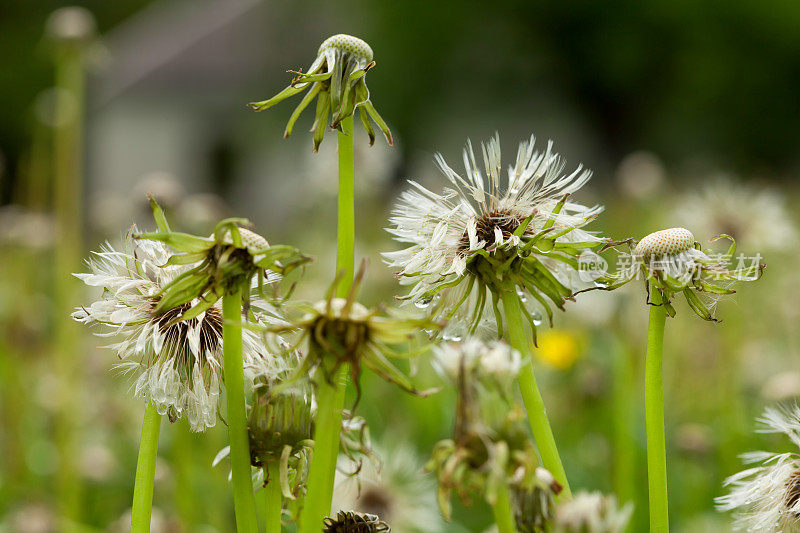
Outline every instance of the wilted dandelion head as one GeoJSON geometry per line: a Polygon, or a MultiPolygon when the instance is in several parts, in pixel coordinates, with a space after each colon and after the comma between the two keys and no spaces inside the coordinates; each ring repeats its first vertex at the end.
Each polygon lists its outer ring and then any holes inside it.
{"type": "MultiPolygon", "coordinates": [[[[108,346],[120,357],[119,368],[136,376],[134,391],[136,395],[153,401],[160,414],[167,414],[171,421],[185,415],[193,431],[201,431],[216,424],[218,399],[222,388],[222,319],[220,305],[214,304],[190,318],[184,318],[193,305],[192,301],[161,310],[164,288],[187,271],[189,267],[168,264],[172,255],[163,243],[129,238],[125,251],[118,251],[107,244],[87,261],[91,272],[75,275],[89,286],[103,288],[103,297],[87,306],[78,308],[71,316],[84,324],[97,324],[107,329],[100,336],[114,337],[118,341],[108,346]]],[[[244,360],[249,375],[269,374],[281,370],[282,362],[266,354],[253,331],[243,330],[244,360]]]]}
{"type": "Polygon", "coordinates": [[[580,166],[570,173],[563,173],[565,164],[549,143],[543,152],[534,150],[534,136],[520,144],[515,162],[503,178],[499,136],[480,146],[484,165],[478,166],[470,141],[463,153],[465,173],[459,176],[438,153],[435,160],[451,185],[438,194],[412,181],[412,189],[403,192],[390,220],[390,231],[397,240],[411,245],[403,250],[383,254],[390,266],[396,269],[401,284],[411,286],[409,293],[401,298],[422,307],[433,305],[436,313],[453,320],[454,337],[475,333],[486,313],[497,321],[502,319],[497,303],[500,291],[516,291],[525,302],[526,315],[534,329],[545,313],[552,319],[551,305],[563,309],[565,302],[581,284],[578,269],[578,256],[603,244],[602,239],[581,229],[601,212],[601,206],[588,207],[569,201],[569,197],[587,182],[591,173],[580,166]],[[489,295],[493,303],[487,305],[489,295]]]}
{"type": "Polygon", "coordinates": [[[304,97],[292,114],[284,132],[284,137],[291,135],[295,123],[304,109],[315,99],[317,100],[315,121],[312,127],[314,147],[316,153],[328,127],[343,131],[342,121],[354,115],[357,109],[362,124],[369,137],[369,144],[373,144],[375,135],[370,119],[378,125],[390,146],[393,142],[392,135],[388,127],[371,102],[370,93],[365,81],[367,72],[375,65],[372,48],[363,40],[349,35],[339,34],[327,38],[320,46],[317,57],[305,73],[301,71],[288,71],[295,75],[288,87],[268,100],[249,103],[250,107],[257,111],[263,111],[296,94],[307,91],[304,97]]]}
{"type": "Polygon", "coordinates": [[[663,305],[669,317],[676,315],[672,302],[672,296],[679,293],[683,294],[689,306],[697,315],[706,320],[715,321],[714,310],[721,296],[736,293],[731,287],[735,281],[754,281],[760,278],[766,265],[762,264],[760,253],[750,257],[736,254],[736,242],[728,235],[721,235],[713,240],[728,239],[731,244],[725,253],[703,250],[690,231],[684,228],[677,227],[657,231],[647,235],[630,248],[632,253],[622,256],[626,260],[618,272],[598,277],[596,286],[578,292],[597,289],[614,290],[635,279],[644,279],[648,289],[648,303],[650,303],[650,289],[658,291],[660,297],[656,305],[663,305]]]}
{"type": "Polygon", "coordinates": [[[289,245],[271,246],[264,237],[242,226],[250,223],[244,219],[226,219],[218,223],[212,235],[208,237],[201,237],[171,230],[159,205],[151,196],[151,204],[158,228],[156,232],[134,234],[134,238],[164,243],[177,252],[170,257],[167,264],[189,266],[164,287],[155,311],[162,313],[190,303],[181,318],[185,320],[196,316],[214,306],[224,296],[240,292],[245,302],[245,308],[249,307],[250,289],[255,282],[261,294],[265,285],[280,281],[281,277],[294,269],[307,263],[311,259],[289,245]]]}
{"type": "Polygon", "coordinates": [[[438,483],[438,500],[441,511],[446,520],[450,520],[451,510],[450,498],[454,491],[467,504],[476,496],[481,495],[490,503],[494,502],[501,487],[509,486],[520,493],[521,503],[528,507],[527,493],[540,485],[537,476],[538,458],[537,453],[528,435],[524,412],[515,402],[510,386],[523,363],[519,353],[503,343],[486,343],[474,340],[459,344],[444,345],[436,349],[436,367],[456,386],[457,398],[455,424],[452,438],[440,441],[435,446],[426,469],[435,473],[438,483]]]}
{"type": "Polygon", "coordinates": [[[373,371],[386,380],[413,394],[424,395],[430,392],[422,392],[415,389],[409,378],[389,361],[395,358],[406,358],[428,350],[427,346],[412,352],[395,350],[396,346],[404,344],[417,337],[421,331],[439,329],[439,324],[427,318],[420,318],[387,312],[380,309],[370,310],[355,300],[365,273],[366,265],[365,261],[358,272],[346,298],[334,298],[336,288],[341,281],[341,276],[337,277],[330,289],[327,298],[311,306],[301,306],[302,315],[295,319],[291,319],[284,325],[275,325],[267,328],[268,334],[294,333],[300,335],[294,345],[306,344],[305,356],[295,376],[304,377],[311,375],[332,382],[337,371],[344,365],[349,368],[353,382],[360,398],[359,377],[364,366],[373,371]]]}
{"type": "MultiPolygon", "coordinates": [[[[745,453],[741,456],[745,464],[755,465],[727,478],[724,485],[729,488],[729,493],[716,499],[717,509],[721,511],[733,511],[734,520],[734,529],[739,530],[766,532],[795,531],[800,525],[800,456],[797,452],[776,454],[764,451],[745,453]]],[[[757,431],[763,433],[785,433],[796,447],[800,448],[800,407],[795,406],[780,408],[767,408],[763,416],[758,419],[760,426],[757,431]]]]}

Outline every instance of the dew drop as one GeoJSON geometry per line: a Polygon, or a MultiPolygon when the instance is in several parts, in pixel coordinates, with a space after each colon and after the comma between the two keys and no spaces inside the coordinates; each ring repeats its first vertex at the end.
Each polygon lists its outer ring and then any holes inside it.
{"type": "Polygon", "coordinates": [[[527,297],[526,293],[519,288],[517,288],[516,291],[519,298],[522,303],[528,302],[527,301],[527,297]]]}

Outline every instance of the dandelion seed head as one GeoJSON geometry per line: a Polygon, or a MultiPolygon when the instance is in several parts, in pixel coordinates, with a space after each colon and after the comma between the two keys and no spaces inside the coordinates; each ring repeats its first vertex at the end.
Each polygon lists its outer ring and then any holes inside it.
{"type": "Polygon", "coordinates": [[[345,34],[336,34],[326,39],[319,47],[318,54],[321,55],[330,49],[337,49],[347,53],[355,55],[362,58],[367,62],[373,61],[373,52],[370,46],[363,40],[353,36],[345,34]]]}
{"type": "MultiPolygon", "coordinates": [[[[76,310],[72,315],[75,320],[90,325],[98,325],[106,329],[97,335],[116,338],[108,347],[116,352],[120,360],[118,367],[135,378],[133,389],[135,395],[153,401],[159,413],[168,416],[172,421],[185,416],[194,431],[201,431],[216,424],[219,397],[222,390],[222,316],[219,301],[193,318],[181,319],[197,302],[193,301],[162,311],[158,307],[161,300],[162,289],[191,266],[166,265],[172,255],[165,245],[157,241],[128,239],[126,251],[118,251],[107,244],[88,261],[90,272],[75,275],[89,286],[103,288],[102,298],[76,310]]],[[[246,372],[250,381],[257,375],[269,375],[282,370],[285,364],[282,360],[267,355],[253,331],[245,329],[243,333],[243,353],[246,372]]],[[[262,302],[256,302],[252,309],[260,309],[262,302]]]]}
{"type": "Polygon", "coordinates": [[[694,246],[695,241],[694,237],[690,231],[684,228],[671,228],[654,232],[642,238],[633,250],[633,254],[648,259],[652,257],[673,256],[687,251],[694,246]]]}
{"type": "MultiPolygon", "coordinates": [[[[717,509],[723,512],[732,511],[734,518],[734,529],[750,531],[782,531],[793,530],[800,525],[800,456],[797,452],[777,454],[765,451],[748,452],[741,456],[744,463],[751,466],[727,478],[723,485],[729,488],[729,493],[715,499],[717,509]]],[[[758,419],[759,427],[758,432],[767,433],[783,433],[800,449],[800,407],[794,405],[766,409],[763,415],[758,419]]]]}
{"type": "Polygon", "coordinates": [[[422,307],[437,299],[435,309],[449,320],[449,328],[453,335],[475,334],[486,319],[493,320],[497,317],[486,291],[496,295],[501,285],[510,285],[520,293],[533,323],[540,322],[544,313],[550,314],[550,304],[562,309],[568,295],[584,285],[569,258],[578,256],[583,250],[602,245],[603,239],[582,229],[603,210],[600,206],[589,207],[570,201],[569,196],[581,188],[592,174],[581,166],[569,173],[564,172],[565,164],[549,142],[543,151],[536,150],[534,137],[520,143],[514,164],[503,170],[499,137],[495,136],[480,147],[484,165],[478,165],[472,144],[468,141],[463,153],[464,173],[458,173],[437,153],[435,160],[450,185],[438,193],[410,180],[411,188],[403,192],[392,213],[388,230],[400,242],[409,245],[406,249],[382,254],[388,265],[396,270],[401,285],[408,285],[411,289],[401,298],[422,307]],[[539,275],[552,276],[553,285],[542,287],[539,275]]]}

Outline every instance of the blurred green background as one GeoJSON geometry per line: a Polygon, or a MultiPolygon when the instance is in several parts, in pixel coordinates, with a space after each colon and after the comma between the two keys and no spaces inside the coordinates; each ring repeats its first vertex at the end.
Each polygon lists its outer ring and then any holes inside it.
{"type": "MultiPolygon", "coordinates": [[[[761,253],[768,267],[764,278],[720,305],[721,324],[704,323],[679,304],[677,318],[668,321],[665,350],[665,395],[672,523],[676,532],[730,531],[728,518],[713,512],[713,497],[722,494],[721,480],[738,470],[736,454],[765,445],[782,451],[787,443],[752,434],[753,420],[766,405],[800,396],[800,368],[796,352],[800,293],[794,263],[798,257],[796,177],[800,171],[800,3],[773,1],[382,2],[148,1],[82,2],[97,20],[97,39],[80,45],[86,74],[85,101],[53,88],[64,48],[45,35],[48,17],[62,2],[3,0],[0,11],[0,331],[0,531],[127,530],[142,410],[104,341],[69,323],[68,310],[97,296],[71,282],[68,272],[82,269],[78,260],[106,239],[117,245],[133,223],[152,228],[145,193],[155,193],[178,229],[203,233],[223,216],[248,216],[271,242],[292,243],[316,257],[297,295],[317,299],[330,282],[334,264],[335,144],[329,136],[316,156],[311,150],[309,111],[287,141],[280,138],[293,102],[256,115],[244,104],[272,96],[288,83],[287,69],[308,68],[322,39],[334,33],[352,33],[370,42],[378,65],[367,76],[373,102],[395,133],[393,149],[379,139],[371,150],[357,132],[357,255],[372,259],[364,303],[391,302],[399,288],[377,254],[398,248],[383,229],[394,197],[411,177],[438,191],[445,184],[431,157],[438,150],[457,169],[464,140],[483,141],[498,131],[509,164],[519,141],[534,132],[542,146],[551,138],[572,167],[581,162],[596,172],[577,200],[607,205],[593,228],[615,238],[638,237],[662,227],[687,226],[703,244],[721,232],[733,234],[745,254],[761,253]],[[59,158],[59,146],[79,152],[83,161],[59,158]]],[[[647,529],[642,384],[647,311],[641,286],[633,284],[618,293],[585,295],[558,317],[555,329],[540,336],[537,369],[565,464],[574,487],[612,492],[637,504],[633,532],[647,529]]],[[[484,531],[492,515],[482,503],[457,508],[453,525],[435,519],[431,476],[417,475],[435,442],[452,431],[454,399],[447,391],[429,399],[411,398],[365,375],[365,400],[359,406],[388,465],[370,503],[388,514],[399,531],[484,531]]],[[[210,468],[212,458],[226,442],[222,424],[204,435],[189,434],[184,424],[163,422],[153,531],[233,531],[232,504],[225,467],[210,468]]],[[[424,363],[416,376],[421,383],[437,381],[424,363]]]]}

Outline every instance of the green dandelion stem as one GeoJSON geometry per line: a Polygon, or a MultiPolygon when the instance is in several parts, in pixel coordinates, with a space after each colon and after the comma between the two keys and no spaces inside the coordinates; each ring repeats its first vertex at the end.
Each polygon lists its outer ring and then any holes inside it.
{"type": "Polygon", "coordinates": [[[668,524],[668,506],[663,395],[663,341],[666,313],[659,290],[651,284],[650,291],[651,302],[649,318],[647,350],[645,365],[645,403],[650,519],[650,533],[667,533],[669,529],[668,524]]]}
{"type": "MultiPolygon", "coordinates": [[[[59,51],[55,72],[55,86],[61,90],[56,100],[55,112],[58,122],[53,131],[53,188],[56,236],[54,250],[55,268],[54,302],[57,316],[68,316],[75,305],[76,281],[69,273],[79,268],[82,245],[82,173],[84,90],[85,81],[83,56],[80,49],[66,45],[59,51]]],[[[58,385],[59,407],[56,420],[56,440],[59,452],[59,466],[56,483],[61,516],[72,521],[79,521],[82,507],[83,489],[74,458],[78,453],[77,437],[81,423],[81,410],[76,405],[76,391],[81,390],[79,367],[75,362],[80,349],[79,327],[69,320],[54,320],[55,372],[60,377],[58,385]]]]}
{"type": "Polygon", "coordinates": [[[337,253],[337,261],[336,265],[337,273],[345,272],[344,279],[338,288],[338,297],[345,297],[351,287],[354,270],[355,213],[354,202],[354,161],[353,138],[353,119],[351,115],[341,121],[343,132],[338,133],[339,179],[338,204],[337,253]]]}
{"type": "MultiPolygon", "coordinates": [[[[318,381],[318,409],[314,439],[315,447],[310,468],[306,501],[301,514],[299,533],[316,533],[321,529],[324,519],[330,512],[341,427],[342,411],[344,406],[347,366],[343,364],[330,383],[324,378],[318,381]]],[[[354,202],[353,119],[351,115],[341,121],[342,131],[338,133],[339,177],[337,243],[337,274],[345,274],[337,288],[336,297],[346,297],[351,287],[354,270],[355,213],[354,202]]]]}
{"type": "Polygon", "coordinates": [[[131,533],[146,533],[150,532],[151,513],[153,497],[155,469],[156,464],[161,420],[161,416],[157,411],[155,405],[152,401],[148,401],[145,411],[143,423],[136,470],[131,520],[131,533]]]}
{"type": "Polygon", "coordinates": [[[242,295],[239,290],[224,296],[222,300],[223,324],[223,347],[224,369],[227,403],[227,413],[234,502],[237,531],[241,533],[255,533],[257,529],[256,509],[252,485],[248,432],[246,423],[242,345],[241,313],[242,295]]]}
{"type": "MultiPolygon", "coordinates": [[[[566,475],[555,441],[554,436],[547,415],[545,406],[534,375],[532,360],[520,370],[518,381],[534,438],[540,454],[544,467],[550,471],[558,482],[563,485],[563,495],[568,497],[571,493],[566,475]]],[[[530,356],[529,342],[525,330],[521,309],[521,303],[514,289],[501,291],[501,299],[505,312],[507,324],[509,344],[516,349],[524,356],[530,356]]]]}
{"type": "Polygon", "coordinates": [[[507,486],[504,484],[499,487],[495,496],[495,502],[491,505],[498,531],[498,533],[516,533],[515,523],[511,507],[509,491],[507,486]]]}
{"type": "Polygon", "coordinates": [[[269,463],[268,468],[268,477],[269,481],[265,488],[265,533],[281,533],[281,522],[282,500],[280,477],[280,461],[274,461],[269,463]]]}

